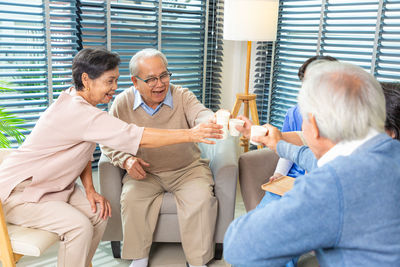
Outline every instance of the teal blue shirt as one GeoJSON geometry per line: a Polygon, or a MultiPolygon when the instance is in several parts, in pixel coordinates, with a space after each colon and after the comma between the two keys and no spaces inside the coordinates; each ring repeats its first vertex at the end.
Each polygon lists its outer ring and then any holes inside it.
{"type": "Polygon", "coordinates": [[[142,107],[146,112],[147,113],[152,116],[158,112],[162,105],[166,105],[173,109],[173,103],[172,96],[170,88],[168,88],[168,92],[167,92],[166,96],[162,102],[154,109],[148,106],[143,100],[141,96],[139,91],[133,86],[132,85],[132,89],[134,93],[135,97],[134,103],[133,106],[133,110],[135,110],[140,107],[142,107]]]}

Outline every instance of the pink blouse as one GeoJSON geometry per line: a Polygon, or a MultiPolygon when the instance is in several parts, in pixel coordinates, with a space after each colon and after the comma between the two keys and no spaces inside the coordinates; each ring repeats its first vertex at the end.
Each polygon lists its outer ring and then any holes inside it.
{"type": "Polygon", "coordinates": [[[74,183],[92,157],[96,144],[96,142],[127,153],[136,154],[141,140],[144,128],[131,124],[126,123],[91,105],[81,97],[67,92],[62,92],[59,97],[41,116],[31,133],[17,151],[6,158],[0,166],[0,198],[2,202],[6,200],[15,186],[28,178],[32,178],[32,183],[25,190],[23,194],[23,200],[27,202],[34,202],[56,200],[67,201],[72,192],[74,183]]]}

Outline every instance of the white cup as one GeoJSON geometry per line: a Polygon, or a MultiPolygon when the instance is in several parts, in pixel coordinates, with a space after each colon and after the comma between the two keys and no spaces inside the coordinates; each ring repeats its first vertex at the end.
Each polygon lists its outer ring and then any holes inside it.
{"type": "Polygon", "coordinates": [[[229,121],[230,117],[230,112],[224,110],[220,110],[216,112],[216,123],[222,125],[227,125],[229,121]]]}
{"type": "Polygon", "coordinates": [[[257,125],[253,125],[252,127],[251,125],[251,132],[250,143],[254,145],[261,145],[263,144],[253,141],[252,142],[253,137],[258,136],[265,136],[269,130],[265,127],[257,125]]]}
{"type": "Polygon", "coordinates": [[[223,126],[222,131],[223,129],[222,139],[226,139],[228,135],[228,125],[230,116],[230,112],[224,110],[220,110],[216,112],[216,123],[223,126]]]}
{"type": "Polygon", "coordinates": [[[222,136],[221,140],[222,139],[223,140],[227,138],[228,136],[229,131],[228,128],[228,124],[225,124],[221,130],[223,131],[222,136]]]}
{"type": "Polygon", "coordinates": [[[243,126],[245,122],[245,121],[238,119],[230,119],[229,122],[229,132],[231,136],[239,136],[240,134],[240,133],[236,128],[235,126],[243,126]]]}

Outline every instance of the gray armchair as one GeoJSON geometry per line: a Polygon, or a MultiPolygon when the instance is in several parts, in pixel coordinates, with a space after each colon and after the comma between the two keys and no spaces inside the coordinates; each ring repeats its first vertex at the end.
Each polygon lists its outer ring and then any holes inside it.
{"type": "MultiPolygon", "coordinates": [[[[238,138],[229,137],[225,140],[217,140],[216,145],[199,144],[202,154],[202,158],[206,158],[210,159],[210,167],[214,177],[215,185],[214,191],[218,201],[218,212],[215,233],[215,259],[221,259],[222,255],[222,245],[225,232],[228,226],[234,217],[237,177],[238,174],[237,161],[239,145],[238,144],[238,138]]],[[[102,154],[98,164],[100,188],[100,193],[110,201],[112,209],[112,217],[110,218],[102,240],[111,242],[114,257],[120,258],[120,242],[122,239],[122,227],[120,211],[120,198],[122,187],[122,181],[125,171],[111,164],[108,158],[102,154]]],[[[174,198],[171,193],[166,193],[162,203],[158,221],[153,238],[153,242],[181,242],[176,207],[174,198]]]]}
{"type": "Polygon", "coordinates": [[[255,150],[242,154],[239,159],[239,179],[241,192],[244,204],[247,212],[255,208],[264,196],[265,192],[261,189],[261,185],[266,182],[273,174],[275,170],[279,158],[276,153],[266,148],[263,149],[255,150]]]}

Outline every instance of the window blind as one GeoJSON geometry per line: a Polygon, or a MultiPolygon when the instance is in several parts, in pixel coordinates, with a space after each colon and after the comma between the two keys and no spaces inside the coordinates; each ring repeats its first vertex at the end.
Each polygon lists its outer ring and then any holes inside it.
{"type": "Polygon", "coordinates": [[[270,105],[271,96],[270,98],[271,88],[271,68],[273,56],[274,46],[273,42],[258,42],[256,46],[255,71],[254,92],[257,96],[256,102],[257,104],[257,108],[260,124],[264,124],[267,122],[268,114],[268,108],[270,105]]]}
{"type": "Polygon", "coordinates": [[[400,0],[391,0],[389,1],[383,1],[382,5],[381,20],[379,27],[379,33],[377,43],[376,63],[372,66],[374,75],[381,81],[393,81],[400,82],[400,67],[399,69],[400,61],[400,0]]]}
{"type": "Polygon", "coordinates": [[[12,2],[0,1],[0,80],[7,82],[6,86],[15,91],[0,94],[0,104],[7,112],[11,112],[26,121],[20,126],[26,128],[24,135],[28,134],[41,114],[46,108],[48,104],[47,83],[47,59],[45,28],[44,9],[41,1],[31,1],[28,3],[25,1],[17,0],[12,2]]]}
{"type": "MultiPolygon", "coordinates": [[[[48,66],[47,78],[48,80],[48,94],[53,94],[52,98],[56,99],[62,91],[69,88],[72,83],[72,73],[71,69],[72,65],[72,60],[80,46],[78,21],[77,20],[77,6],[75,1],[68,1],[50,0],[49,3],[49,29],[47,29],[48,39],[51,43],[47,46],[52,50],[48,52],[47,58],[48,66]],[[49,91],[50,87],[52,91],[49,91]]],[[[47,104],[51,104],[52,100],[47,104]]]]}
{"type": "MultiPolygon", "coordinates": [[[[208,66],[208,61],[204,64],[204,57],[209,50],[212,56],[214,51],[222,49],[221,45],[204,49],[205,39],[209,31],[214,31],[215,26],[206,28],[206,13],[207,1],[195,0],[172,0],[168,1],[148,0],[141,1],[111,1],[110,8],[110,14],[111,50],[120,54],[121,58],[119,86],[118,92],[132,85],[130,78],[129,67],[130,58],[139,50],[150,47],[160,49],[167,57],[170,70],[173,74],[172,83],[186,87],[193,91],[202,102],[205,89],[203,85],[204,81],[203,77],[205,66],[208,66]]],[[[80,1],[81,18],[80,22],[82,29],[81,39],[83,47],[102,46],[107,48],[107,22],[105,1],[80,1]]],[[[217,101],[211,100],[204,103],[209,107],[218,105],[219,89],[207,89],[214,92],[210,93],[217,101]]],[[[220,67],[213,73],[207,73],[206,79],[213,74],[221,71],[220,67]]],[[[211,3],[210,8],[216,9],[215,3],[211,3]]]]}
{"type": "Polygon", "coordinates": [[[206,46],[207,46],[206,55],[207,55],[206,62],[205,84],[203,84],[204,89],[203,98],[203,103],[209,108],[215,111],[219,110],[222,78],[221,73],[222,73],[223,51],[223,20],[224,0],[210,0],[208,10],[208,30],[206,46]]]}
{"type": "Polygon", "coordinates": [[[170,69],[173,74],[172,79],[173,83],[187,87],[196,94],[201,102],[202,96],[203,80],[204,42],[206,30],[205,28],[206,12],[206,1],[162,1],[162,16],[161,49],[168,59],[170,65],[170,69]]]}
{"type": "MultiPolygon", "coordinates": [[[[296,104],[296,100],[300,82],[297,76],[298,69],[306,59],[316,54],[320,24],[321,1],[310,0],[306,1],[292,1],[280,1],[277,40],[275,50],[273,72],[274,73],[272,83],[271,92],[269,92],[269,83],[262,85],[260,78],[264,77],[266,82],[268,82],[268,73],[271,68],[266,57],[266,64],[265,68],[260,68],[256,73],[256,83],[257,87],[256,90],[258,106],[262,103],[260,111],[260,123],[269,123],[278,127],[282,125],[287,109],[296,104]]],[[[268,46],[262,44],[257,47],[259,54],[267,53],[272,45],[268,46]]],[[[263,58],[258,57],[258,63],[263,61],[263,58]]]]}
{"type": "Polygon", "coordinates": [[[119,92],[131,86],[132,82],[130,78],[129,67],[129,62],[132,56],[138,51],[144,48],[158,48],[158,26],[159,1],[111,1],[111,50],[120,54],[121,59],[119,86],[119,92]]]}
{"type": "MultiPolygon", "coordinates": [[[[300,82],[297,77],[297,70],[305,60],[316,55],[327,55],[335,57],[339,60],[359,65],[376,76],[378,80],[385,81],[400,80],[400,72],[397,67],[400,60],[400,41],[399,36],[400,30],[400,0],[365,0],[351,1],[337,0],[315,1],[304,1],[282,0],[280,4],[277,39],[273,70],[272,90],[270,93],[268,86],[257,83],[264,70],[260,68],[256,72],[256,87],[261,85],[262,89],[255,89],[260,100],[266,102],[271,95],[271,99],[266,118],[265,111],[260,115],[262,123],[267,122],[279,127],[282,125],[287,109],[297,103],[297,98],[300,82]]],[[[263,44],[259,44],[258,49],[264,52],[263,44]]]]}
{"type": "Polygon", "coordinates": [[[14,91],[0,94],[0,105],[10,112],[25,120],[21,126],[25,128],[24,134],[29,134],[41,114],[55,98],[59,95],[60,91],[66,89],[71,83],[71,61],[76,50],[75,6],[69,1],[49,1],[47,6],[48,10],[42,1],[32,1],[28,4],[23,1],[15,1],[11,2],[1,1],[0,6],[1,13],[0,26],[0,48],[1,58],[0,79],[7,82],[14,91]]]}
{"type": "MultiPolygon", "coordinates": [[[[104,47],[120,54],[121,60],[119,85],[118,92],[130,86],[129,60],[138,50],[148,47],[158,48],[165,53],[169,61],[169,68],[173,73],[172,82],[190,88],[206,106],[216,110],[219,104],[222,51],[222,39],[221,28],[223,0],[145,0],[135,1],[121,0],[117,1],[93,0],[33,0],[28,3],[22,0],[0,1],[0,80],[11,82],[10,87],[16,91],[0,94],[0,106],[24,119],[25,135],[29,134],[42,112],[57,98],[61,91],[71,86],[71,69],[72,59],[80,49],[87,47],[104,47]]],[[[98,108],[107,109],[107,104],[98,108]]],[[[97,150],[95,158],[100,154],[97,150]]]]}
{"type": "Polygon", "coordinates": [[[339,60],[348,62],[359,65],[369,71],[371,66],[375,35],[379,2],[375,0],[365,1],[355,1],[347,2],[335,0],[325,2],[327,3],[323,7],[323,14],[322,25],[323,25],[320,49],[321,54],[333,56],[339,60]]]}

